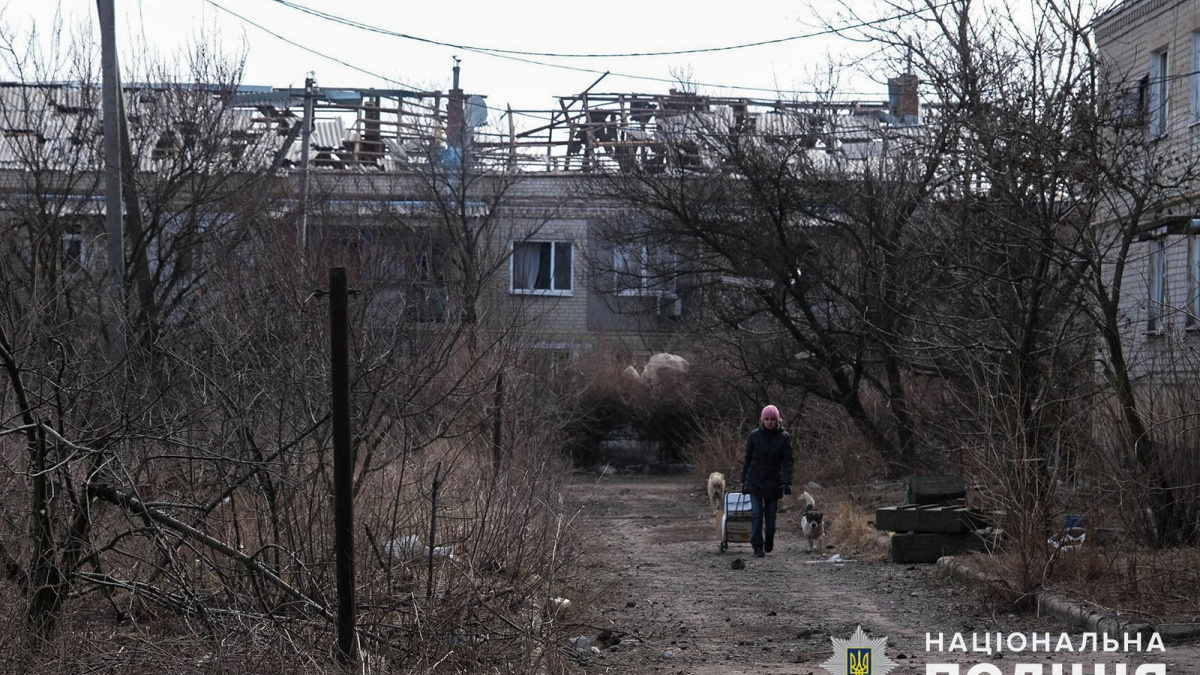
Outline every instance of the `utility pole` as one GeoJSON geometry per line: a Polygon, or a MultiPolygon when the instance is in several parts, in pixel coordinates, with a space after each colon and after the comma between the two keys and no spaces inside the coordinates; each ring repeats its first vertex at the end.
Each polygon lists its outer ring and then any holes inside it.
{"type": "Polygon", "coordinates": [[[504,391],[503,378],[503,370],[497,373],[494,396],[492,440],[493,462],[493,479],[499,475],[502,466],[503,454],[502,446],[503,402],[504,391]]]}
{"type": "Polygon", "coordinates": [[[345,666],[352,665],[356,660],[356,616],[353,519],[353,459],[351,453],[351,421],[350,398],[348,293],[346,267],[329,269],[333,449],[334,455],[334,514],[335,556],[338,606],[337,625],[339,656],[345,666]]]}
{"type": "Polygon", "coordinates": [[[310,167],[310,149],[314,107],[315,89],[315,78],[311,75],[305,79],[304,114],[302,133],[301,160],[302,170],[299,199],[300,211],[300,223],[297,238],[298,254],[302,264],[305,265],[307,243],[308,195],[308,190],[310,167]]]}
{"type": "Polygon", "coordinates": [[[102,108],[105,163],[105,191],[107,258],[109,281],[109,290],[105,305],[109,354],[115,364],[124,360],[125,350],[121,321],[124,305],[123,281],[124,269],[124,250],[119,112],[121,89],[115,37],[114,0],[97,0],[102,48],[102,108]]]}
{"type": "Polygon", "coordinates": [[[427,606],[432,600],[434,563],[436,535],[437,501],[438,494],[441,484],[441,461],[436,465],[431,491],[431,515],[429,541],[427,556],[427,591],[426,598],[427,606]]]}

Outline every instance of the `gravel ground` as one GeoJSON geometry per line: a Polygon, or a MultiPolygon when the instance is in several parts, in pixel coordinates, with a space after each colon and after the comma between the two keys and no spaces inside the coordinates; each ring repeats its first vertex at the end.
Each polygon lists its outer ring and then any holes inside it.
{"type": "Polygon", "coordinates": [[[578,523],[590,534],[585,572],[605,584],[606,592],[580,612],[578,634],[588,638],[589,648],[580,661],[583,672],[658,672],[703,675],[733,673],[826,674],[820,665],[834,655],[830,637],[850,639],[859,624],[870,638],[887,637],[886,655],[900,665],[891,674],[925,673],[925,663],[994,663],[1010,674],[1017,662],[1028,662],[1053,663],[1119,663],[1166,662],[1168,673],[1200,673],[1200,650],[1194,645],[1168,646],[1164,654],[1047,653],[993,655],[925,652],[925,633],[945,633],[947,647],[952,633],[964,633],[969,645],[973,633],[1050,633],[1053,642],[1066,631],[1080,644],[1080,631],[1036,616],[998,613],[983,609],[964,588],[945,579],[933,565],[901,565],[879,561],[827,562],[837,550],[809,553],[796,524],[798,508],[781,513],[775,551],[760,560],[752,557],[749,544],[733,544],[727,553],[718,552],[719,531],[701,485],[691,476],[630,477],[619,475],[598,481],[582,476],[573,484],[571,496],[581,505],[578,523]],[[735,559],[745,567],[733,570],[735,559]]]}

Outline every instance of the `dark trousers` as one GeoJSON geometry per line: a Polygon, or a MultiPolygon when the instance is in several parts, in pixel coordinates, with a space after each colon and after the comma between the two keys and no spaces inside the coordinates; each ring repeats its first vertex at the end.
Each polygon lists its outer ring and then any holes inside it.
{"type": "Polygon", "coordinates": [[[773,541],[776,529],[776,518],[778,503],[778,499],[764,498],[754,494],[749,494],[752,511],[752,527],[751,544],[754,549],[761,549],[764,544],[764,526],[766,540],[773,541]]]}

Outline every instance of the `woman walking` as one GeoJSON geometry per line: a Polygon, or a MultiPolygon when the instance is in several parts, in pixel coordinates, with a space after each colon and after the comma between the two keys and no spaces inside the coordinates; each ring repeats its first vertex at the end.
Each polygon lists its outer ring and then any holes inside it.
{"type": "Polygon", "coordinates": [[[768,405],[761,411],[759,427],[748,436],[742,473],[743,491],[750,495],[752,513],[752,528],[751,543],[755,557],[762,557],[773,549],[778,501],[785,494],[790,494],[793,475],[793,456],[789,434],[783,429],[778,409],[773,405],[768,405]]]}

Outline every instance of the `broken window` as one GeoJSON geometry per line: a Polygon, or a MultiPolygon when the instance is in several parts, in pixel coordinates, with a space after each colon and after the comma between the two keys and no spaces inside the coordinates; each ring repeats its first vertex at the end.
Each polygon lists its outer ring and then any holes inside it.
{"type": "Polygon", "coordinates": [[[1190,37],[1191,49],[1190,88],[1190,124],[1200,123],[1200,32],[1193,32],[1190,37]]]}
{"type": "Polygon", "coordinates": [[[570,295],[573,289],[572,254],[573,245],[569,242],[561,241],[514,242],[512,246],[511,269],[511,289],[512,293],[537,294],[551,294],[570,295]]]}
{"type": "Polygon", "coordinates": [[[1114,121],[1119,126],[1127,128],[1135,128],[1145,123],[1150,85],[1150,78],[1146,76],[1137,81],[1136,85],[1122,92],[1116,102],[1116,113],[1114,121]]]}
{"type": "Polygon", "coordinates": [[[677,257],[665,247],[639,244],[618,246],[613,249],[614,287],[618,295],[630,296],[635,295],[673,295],[675,291],[674,279],[677,268],[677,257]]]}
{"type": "Polygon", "coordinates": [[[1150,132],[1151,137],[1163,136],[1167,131],[1167,127],[1169,83],[1168,55],[1166,50],[1150,54],[1149,79],[1149,110],[1150,132]]]}
{"type": "Polygon", "coordinates": [[[152,160],[163,160],[175,154],[178,149],[178,141],[175,133],[169,129],[164,131],[159,137],[151,153],[152,160]]]}
{"type": "Polygon", "coordinates": [[[63,233],[61,236],[64,263],[68,265],[77,265],[81,267],[85,267],[87,263],[87,250],[86,243],[83,236],[77,233],[63,233]]]}
{"type": "Polygon", "coordinates": [[[1166,257],[1165,244],[1162,238],[1150,240],[1149,245],[1148,299],[1146,333],[1160,333],[1164,327],[1164,322],[1166,291],[1166,257]]]}

